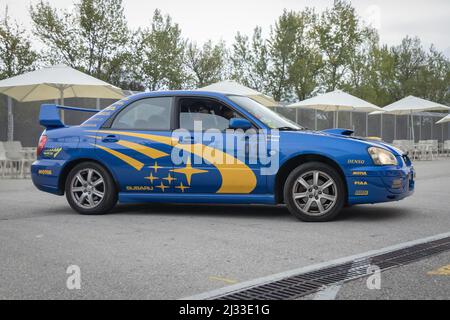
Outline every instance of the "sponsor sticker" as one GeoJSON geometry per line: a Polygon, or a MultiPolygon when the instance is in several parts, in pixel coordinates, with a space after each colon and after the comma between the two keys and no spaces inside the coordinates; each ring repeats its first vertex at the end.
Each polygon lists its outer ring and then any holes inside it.
{"type": "Polygon", "coordinates": [[[62,151],[62,147],[57,147],[55,148],[51,148],[45,149],[43,150],[43,154],[45,157],[52,158],[56,158],[61,151],[62,151]]]}
{"type": "Polygon", "coordinates": [[[126,190],[129,191],[152,191],[154,190],[153,186],[126,186],[126,190]]]}
{"type": "Polygon", "coordinates": [[[351,159],[350,159],[346,161],[348,162],[346,163],[351,164],[356,164],[363,165],[365,162],[365,160],[351,159]]]}
{"type": "Polygon", "coordinates": [[[38,174],[41,175],[52,175],[52,170],[42,169],[40,170],[38,170],[38,174]]]}

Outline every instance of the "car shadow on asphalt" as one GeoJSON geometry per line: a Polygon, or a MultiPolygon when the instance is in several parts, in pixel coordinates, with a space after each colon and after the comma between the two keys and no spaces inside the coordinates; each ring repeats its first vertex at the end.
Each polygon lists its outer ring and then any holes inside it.
{"type": "Polygon", "coordinates": [[[349,220],[361,222],[367,221],[394,220],[403,219],[407,216],[411,214],[411,210],[407,208],[397,207],[399,206],[392,207],[388,207],[384,205],[354,205],[356,206],[347,207],[343,209],[336,219],[338,221],[349,221],[349,220]]]}
{"type": "Polygon", "coordinates": [[[124,204],[116,206],[110,214],[156,214],[182,216],[198,216],[221,217],[246,218],[280,219],[281,218],[293,219],[289,213],[285,206],[249,205],[233,205],[211,204],[166,204],[149,203],[145,204],[124,204]]]}
{"type": "MultiPolygon", "coordinates": [[[[155,203],[151,204],[128,204],[118,205],[110,214],[118,214],[136,215],[147,214],[157,214],[181,216],[197,216],[220,217],[245,218],[278,219],[297,221],[293,216],[292,217],[285,205],[272,206],[264,205],[242,205],[180,204],[159,204],[155,203]]],[[[345,207],[334,221],[362,221],[394,220],[401,219],[411,213],[408,209],[399,207],[391,207],[371,205],[356,205],[358,206],[345,207]]]]}

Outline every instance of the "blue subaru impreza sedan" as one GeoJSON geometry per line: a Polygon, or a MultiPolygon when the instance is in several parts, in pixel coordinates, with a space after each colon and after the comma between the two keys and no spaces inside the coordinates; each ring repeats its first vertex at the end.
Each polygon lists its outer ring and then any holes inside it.
{"type": "Polygon", "coordinates": [[[285,204],[292,214],[303,221],[327,221],[333,219],[344,206],[400,200],[413,193],[415,172],[407,154],[386,143],[352,136],[353,131],[344,129],[333,129],[321,131],[308,130],[265,107],[249,97],[198,91],[164,91],[139,94],[122,99],[101,111],[54,105],[41,105],[40,122],[44,129],[37,150],[37,159],[32,166],[32,181],[38,189],[58,195],[65,195],[71,207],[82,214],[105,214],[118,203],[145,202],[180,203],[271,204],[285,204]],[[66,126],[60,118],[60,109],[69,109],[73,111],[96,112],[93,116],[79,126],[66,126]]]}

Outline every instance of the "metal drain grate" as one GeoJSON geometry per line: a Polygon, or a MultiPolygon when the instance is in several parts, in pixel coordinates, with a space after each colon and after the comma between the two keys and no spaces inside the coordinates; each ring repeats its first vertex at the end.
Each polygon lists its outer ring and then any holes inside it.
{"type": "Polygon", "coordinates": [[[219,296],[214,297],[213,299],[224,300],[279,300],[294,299],[314,293],[318,291],[325,286],[343,282],[367,276],[367,268],[372,265],[376,265],[382,270],[398,267],[430,256],[450,250],[450,237],[446,237],[441,239],[419,244],[385,253],[342,264],[329,267],[289,277],[279,280],[248,288],[243,289],[219,296]]]}

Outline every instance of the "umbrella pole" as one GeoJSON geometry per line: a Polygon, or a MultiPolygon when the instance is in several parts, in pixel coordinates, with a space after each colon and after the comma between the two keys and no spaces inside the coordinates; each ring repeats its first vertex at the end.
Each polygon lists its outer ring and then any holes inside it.
{"type": "Polygon", "coordinates": [[[383,141],[383,114],[380,114],[380,137],[383,141]]]}
{"type": "Polygon", "coordinates": [[[368,113],[366,113],[366,136],[367,138],[369,134],[368,133],[369,129],[368,131],[368,113]]]}
{"type": "Polygon", "coordinates": [[[340,127],[339,126],[339,106],[336,111],[336,128],[340,127]]]}
{"type": "Polygon", "coordinates": [[[419,141],[422,140],[422,133],[423,117],[421,116],[419,116],[419,124],[420,122],[419,129],[419,141]]]}
{"type": "Polygon", "coordinates": [[[397,115],[394,115],[394,140],[397,140],[397,115]]]}
{"type": "Polygon", "coordinates": [[[410,119],[408,115],[406,116],[407,118],[407,134],[406,138],[407,140],[411,140],[410,134],[411,135],[410,125],[409,121],[410,123],[410,119]]]}
{"type": "MultiPolygon", "coordinates": [[[[62,88],[60,88],[60,102],[61,106],[64,106],[64,89],[62,88]]],[[[61,113],[61,119],[64,124],[64,111],[62,108],[61,113]]]]}
{"type": "Polygon", "coordinates": [[[415,143],[414,130],[414,123],[413,114],[411,110],[411,129],[412,139],[413,143],[415,143]]]}
{"type": "Polygon", "coordinates": [[[317,132],[317,109],[315,109],[314,112],[314,128],[317,132]]]}
{"type": "Polygon", "coordinates": [[[354,132],[353,117],[353,111],[350,111],[350,127],[354,132]]]}
{"type": "Polygon", "coordinates": [[[7,101],[7,106],[8,122],[7,141],[13,141],[14,139],[14,128],[13,111],[12,98],[8,96],[7,101]]]}

